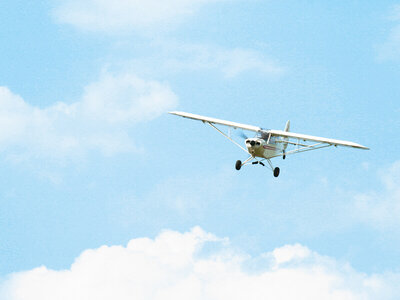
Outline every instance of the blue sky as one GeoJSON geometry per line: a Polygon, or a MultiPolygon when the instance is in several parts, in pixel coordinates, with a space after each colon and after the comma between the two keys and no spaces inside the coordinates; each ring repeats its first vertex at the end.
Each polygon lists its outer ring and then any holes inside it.
{"type": "MultiPolygon", "coordinates": [[[[400,263],[400,164],[398,139],[400,106],[400,3],[395,1],[349,1],[339,4],[328,1],[191,0],[151,1],[48,0],[35,3],[21,0],[0,2],[0,177],[0,283],[9,299],[20,299],[39,267],[58,272],[69,270],[74,261],[84,262],[86,256],[79,256],[88,249],[100,254],[100,246],[125,245],[142,237],[162,241],[170,239],[183,247],[194,237],[199,247],[210,240],[222,243],[224,261],[229,261],[224,251],[245,254],[262,266],[258,259],[273,258],[276,264],[263,271],[297,269],[300,259],[302,272],[319,265],[345,282],[347,278],[365,278],[342,288],[355,297],[393,299],[399,282],[400,263]],[[369,151],[338,148],[305,153],[273,162],[282,169],[279,178],[274,178],[270,172],[257,166],[236,171],[233,164],[246,155],[206,125],[165,114],[171,110],[180,110],[275,129],[282,129],[289,118],[294,132],[354,141],[370,147],[369,151]],[[355,286],[363,290],[365,281],[377,279],[381,288],[358,295],[355,286]],[[289,261],[296,266],[282,265],[280,253],[291,253],[289,261]],[[171,235],[159,233],[169,229],[171,235]]],[[[48,299],[29,291],[30,299],[48,299]]],[[[314,296],[301,289],[300,294],[309,300],[314,296]]],[[[134,259],[121,265],[136,267],[134,259]]],[[[111,291],[122,287],[109,285],[111,291]]],[[[131,290],[119,298],[129,297],[131,290]]]]}

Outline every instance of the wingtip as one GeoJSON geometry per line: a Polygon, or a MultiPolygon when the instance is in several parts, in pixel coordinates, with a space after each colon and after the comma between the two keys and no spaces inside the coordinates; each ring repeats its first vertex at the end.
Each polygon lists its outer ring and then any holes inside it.
{"type": "Polygon", "coordinates": [[[169,114],[176,115],[180,115],[180,112],[178,111],[171,111],[167,113],[169,114]]]}
{"type": "Polygon", "coordinates": [[[357,148],[364,150],[369,150],[371,149],[362,145],[357,145],[357,148]]]}

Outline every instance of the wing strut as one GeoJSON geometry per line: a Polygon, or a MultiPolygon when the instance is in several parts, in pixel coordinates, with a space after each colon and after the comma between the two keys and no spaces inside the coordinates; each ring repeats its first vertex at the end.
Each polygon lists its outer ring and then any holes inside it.
{"type": "Polygon", "coordinates": [[[304,146],[303,147],[290,151],[286,152],[286,155],[298,153],[300,153],[313,150],[320,149],[332,146],[331,144],[319,143],[311,145],[305,145],[297,144],[302,146],[304,146]]]}
{"type": "Polygon", "coordinates": [[[235,141],[219,129],[216,126],[209,122],[205,121],[202,122],[206,123],[216,130],[221,134],[231,141],[233,143],[239,147],[240,148],[247,153],[249,153],[245,148],[240,145],[235,141]]]}
{"type": "MultiPolygon", "coordinates": [[[[284,155],[284,153],[277,155],[273,156],[275,157],[279,157],[280,156],[293,154],[305,152],[309,151],[314,150],[320,149],[328,147],[333,146],[332,144],[321,143],[317,143],[309,145],[302,144],[298,142],[296,143],[288,141],[287,143],[292,144],[298,147],[299,148],[290,151],[286,151],[284,155]]],[[[281,143],[284,141],[278,141],[281,143]]]]}

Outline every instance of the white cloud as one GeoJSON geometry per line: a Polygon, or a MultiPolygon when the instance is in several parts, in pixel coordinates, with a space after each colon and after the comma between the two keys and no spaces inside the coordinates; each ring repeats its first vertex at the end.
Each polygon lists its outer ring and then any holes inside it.
{"type": "Polygon", "coordinates": [[[56,19],[60,22],[70,24],[84,30],[94,31],[117,32],[124,31],[141,30],[157,26],[160,29],[172,24],[180,23],[184,18],[193,14],[202,6],[208,3],[224,1],[225,0],[171,0],[167,1],[151,0],[116,0],[112,1],[108,0],[63,0],[58,8],[54,12],[56,19]]]}
{"type": "Polygon", "coordinates": [[[383,190],[378,192],[373,191],[357,194],[350,210],[362,221],[379,228],[396,227],[400,226],[400,161],[397,161],[387,169],[382,171],[380,177],[383,186],[383,190]]]}
{"type": "Polygon", "coordinates": [[[68,270],[54,271],[43,266],[29,271],[11,274],[0,288],[0,298],[6,300],[48,300],[113,299],[117,300],[134,299],[230,299],[282,299],[395,299],[399,293],[399,278],[398,274],[368,275],[356,271],[347,265],[318,254],[301,245],[288,245],[265,254],[260,258],[267,261],[267,267],[255,271],[245,267],[253,258],[236,252],[230,247],[226,239],[221,240],[197,227],[184,234],[172,231],[164,231],[153,240],[148,238],[139,238],[131,240],[126,247],[120,246],[103,246],[97,249],[86,250],[78,257],[68,270]],[[203,253],[202,248],[206,245],[214,246],[212,252],[203,253]]]}
{"type": "Polygon", "coordinates": [[[293,261],[296,260],[301,260],[306,258],[310,256],[311,253],[309,249],[300,245],[301,244],[296,244],[294,245],[287,245],[272,251],[272,254],[277,264],[280,264],[293,261]]]}
{"type": "Polygon", "coordinates": [[[15,159],[28,155],[32,156],[60,157],[84,153],[88,150],[97,149],[107,155],[134,150],[135,146],[129,135],[129,129],[137,123],[152,120],[177,104],[177,98],[167,85],[154,81],[147,81],[130,74],[113,75],[104,73],[99,80],[87,86],[81,100],[71,104],[60,102],[45,108],[35,107],[26,102],[19,96],[14,94],[6,87],[0,87],[0,125],[2,129],[0,135],[0,150],[7,152],[15,159]]]}

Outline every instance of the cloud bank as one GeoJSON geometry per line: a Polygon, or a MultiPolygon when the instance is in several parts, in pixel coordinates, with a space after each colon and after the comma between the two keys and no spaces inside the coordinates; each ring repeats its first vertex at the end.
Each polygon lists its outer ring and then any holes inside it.
{"type": "Polygon", "coordinates": [[[0,125],[2,129],[0,136],[0,151],[9,152],[15,157],[37,156],[60,157],[85,153],[89,150],[98,150],[107,155],[135,150],[135,146],[129,134],[129,130],[137,123],[152,120],[177,104],[177,97],[167,85],[154,81],[147,81],[130,74],[126,73],[117,75],[105,74],[97,81],[85,87],[82,97],[79,101],[69,104],[62,101],[45,108],[32,106],[19,96],[13,93],[6,87],[0,87],[0,125]]]}
{"type": "Polygon", "coordinates": [[[224,1],[225,0],[171,0],[167,1],[149,0],[64,0],[61,4],[54,12],[56,19],[60,22],[69,24],[81,29],[91,31],[116,32],[121,31],[136,31],[155,27],[166,26],[178,23],[198,10],[205,4],[224,1]]]}
{"type": "Polygon", "coordinates": [[[6,300],[54,300],[113,299],[117,300],[146,299],[241,299],[341,299],[395,299],[399,293],[399,276],[394,274],[380,275],[367,275],[356,271],[347,265],[322,256],[299,244],[284,246],[255,258],[236,251],[230,247],[227,239],[220,239],[212,234],[204,232],[201,228],[197,227],[184,234],[173,231],[164,231],[154,239],[140,238],[131,240],[126,247],[120,246],[103,246],[97,249],[90,249],[83,252],[67,270],[55,271],[43,266],[29,271],[12,274],[0,287],[0,298],[6,300]]]}

